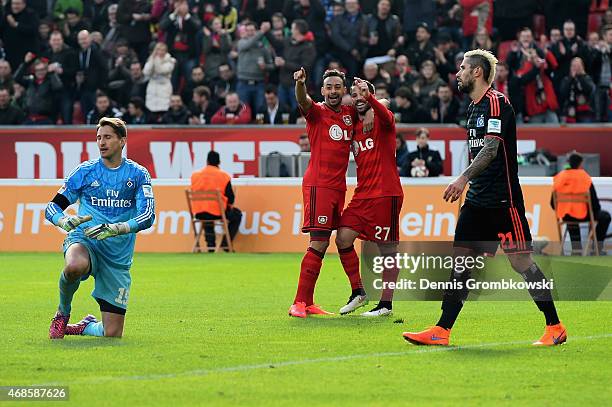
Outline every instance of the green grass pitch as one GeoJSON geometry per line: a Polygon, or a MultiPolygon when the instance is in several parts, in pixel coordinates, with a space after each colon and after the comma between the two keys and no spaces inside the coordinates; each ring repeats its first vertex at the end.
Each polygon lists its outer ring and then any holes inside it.
{"type": "MultiPolygon", "coordinates": [[[[296,254],[269,255],[245,254],[196,255],[136,254],[132,271],[133,281],[123,340],[72,336],[55,342],[47,339],[49,323],[57,305],[57,282],[62,263],[62,254],[0,254],[0,386],[15,385],[54,384],[70,386],[70,404],[82,406],[228,405],[349,406],[462,405],[612,405],[612,302],[558,302],[559,313],[569,332],[568,344],[553,348],[535,348],[530,345],[543,332],[543,317],[531,302],[468,302],[450,338],[455,347],[436,349],[412,346],[401,338],[401,331],[420,329],[435,323],[439,314],[438,302],[397,302],[393,318],[365,319],[355,316],[297,319],[287,317],[287,310],[293,299],[301,256],[296,254]]],[[[348,283],[336,255],[326,256],[316,295],[318,304],[335,311],[344,304],[349,293],[348,283]]],[[[81,285],[73,304],[73,323],[87,313],[100,314],[91,296],[92,278],[81,285]]]]}

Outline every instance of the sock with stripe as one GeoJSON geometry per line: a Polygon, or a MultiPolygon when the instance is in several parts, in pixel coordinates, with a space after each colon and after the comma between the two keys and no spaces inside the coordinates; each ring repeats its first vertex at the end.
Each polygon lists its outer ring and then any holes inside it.
{"type": "MultiPolygon", "coordinates": [[[[552,295],[549,289],[540,289],[532,288],[528,290],[532,298],[540,311],[544,314],[547,325],[555,325],[560,322],[557,313],[552,297],[552,295]]],[[[525,272],[520,273],[525,281],[528,283],[534,283],[541,282],[547,279],[537,264],[533,263],[525,272]]]]}
{"type": "Polygon", "coordinates": [[[60,299],[58,308],[60,312],[64,315],[69,315],[71,312],[71,304],[74,294],[77,290],[80,284],[80,278],[72,282],[68,281],[63,271],[59,280],[59,294],[60,299]]]}
{"type": "Polygon", "coordinates": [[[359,258],[355,250],[353,244],[350,247],[342,249],[338,249],[338,251],[343,268],[349,280],[353,292],[357,292],[354,290],[362,290],[363,286],[360,274],[359,265],[359,258]]]}
{"type": "Polygon", "coordinates": [[[304,256],[301,265],[301,269],[299,278],[297,291],[294,303],[300,302],[304,302],[307,306],[313,304],[314,300],[314,291],[321,267],[324,254],[310,247],[309,247],[304,256]]]}
{"type": "Polygon", "coordinates": [[[104,337],[104,329],[102,321],[94,323],[90,323],[85,329],[84,328],[83,335],[88,336],[104,337]]]}

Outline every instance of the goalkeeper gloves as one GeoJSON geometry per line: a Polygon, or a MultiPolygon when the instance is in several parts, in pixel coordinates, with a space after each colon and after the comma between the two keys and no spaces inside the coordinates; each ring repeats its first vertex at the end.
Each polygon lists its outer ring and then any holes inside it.
{"type": "Polygon", "coordinates": [[[93,217],[90,215],[79,216],[71,215],[66,215],[59,218],[56,225],[63,229],[67,232],[69,232],[73,230],[81,224],[90,221],[93,217]]]}
{"type": "Polygon", "coordinates": [[[120,223],[106,224],[102,224],[85,229],[84,232],[87,237],[98,240],[103,240],[107,238],[125,234],[130,233],[130,228],[127,222],[122,222],[120,223]]]}

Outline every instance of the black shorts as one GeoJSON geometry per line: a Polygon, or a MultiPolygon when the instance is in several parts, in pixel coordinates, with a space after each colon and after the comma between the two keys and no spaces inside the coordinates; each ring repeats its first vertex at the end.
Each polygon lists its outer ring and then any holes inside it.
{"type": "Polygon", "coordinates": [[[481,208],[466,202],[461,209],[455,232],[454,246],[472,249],[476,252],[482,254],[494,255],[500,245],[506,254],[528,253],[532,252],[532,240],[528,222],[525,216],[524,206],[505,208],[481,208]]]}
{"type": "Polygon", "coordinates": [[[98,302],[100,309],[101,312],[105,312],[117,314],[121,315],[125,315],[126,313],[126,309],[118,307],[102,299],[95,297],[94,297],[97,302],[98,302]]]}

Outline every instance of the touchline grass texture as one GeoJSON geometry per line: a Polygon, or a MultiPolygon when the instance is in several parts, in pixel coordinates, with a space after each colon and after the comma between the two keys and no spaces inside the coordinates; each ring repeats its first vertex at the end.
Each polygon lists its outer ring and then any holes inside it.
{"type": "MultiPolygon", "coordinates": [[[[123,340],[72,336],[55,342],[47,339],[49,322],[57,306],[57,282],[62,263],[62,254],[4,254],[0,255],[0,333],[0,386],[46,384],[70,386],[70,404],[83,406],[234,405],[342,406],[469,405],[611,405],[612,302],[559,302],[559,313],[569,332],[568,344],[554,348],[534,348],[529,344],[543,333],[543,318],[531,302],[468,302],[450,338],[455,347],[441,349],[411,346],[401,338],[402,331],[422,329],[436,322],[440,311],[438,302],[396,302],[393,318],[365,319],[352,315],[300,320],[287,317],[287,310],[293,299],[301,256],[296,254],[270,255],[243,254],[197,255],[137,254],[133,266],[133,281],[123,340]]],[[[337,256],[329,255],[325,260],[316,295],[317,303],[336,312],[351,292],[337,256]]],[[[100,314],[90,294],[93,282],[90,278],[76,293],[72,314],[73,323],[88,313],[100,314]]]]}

